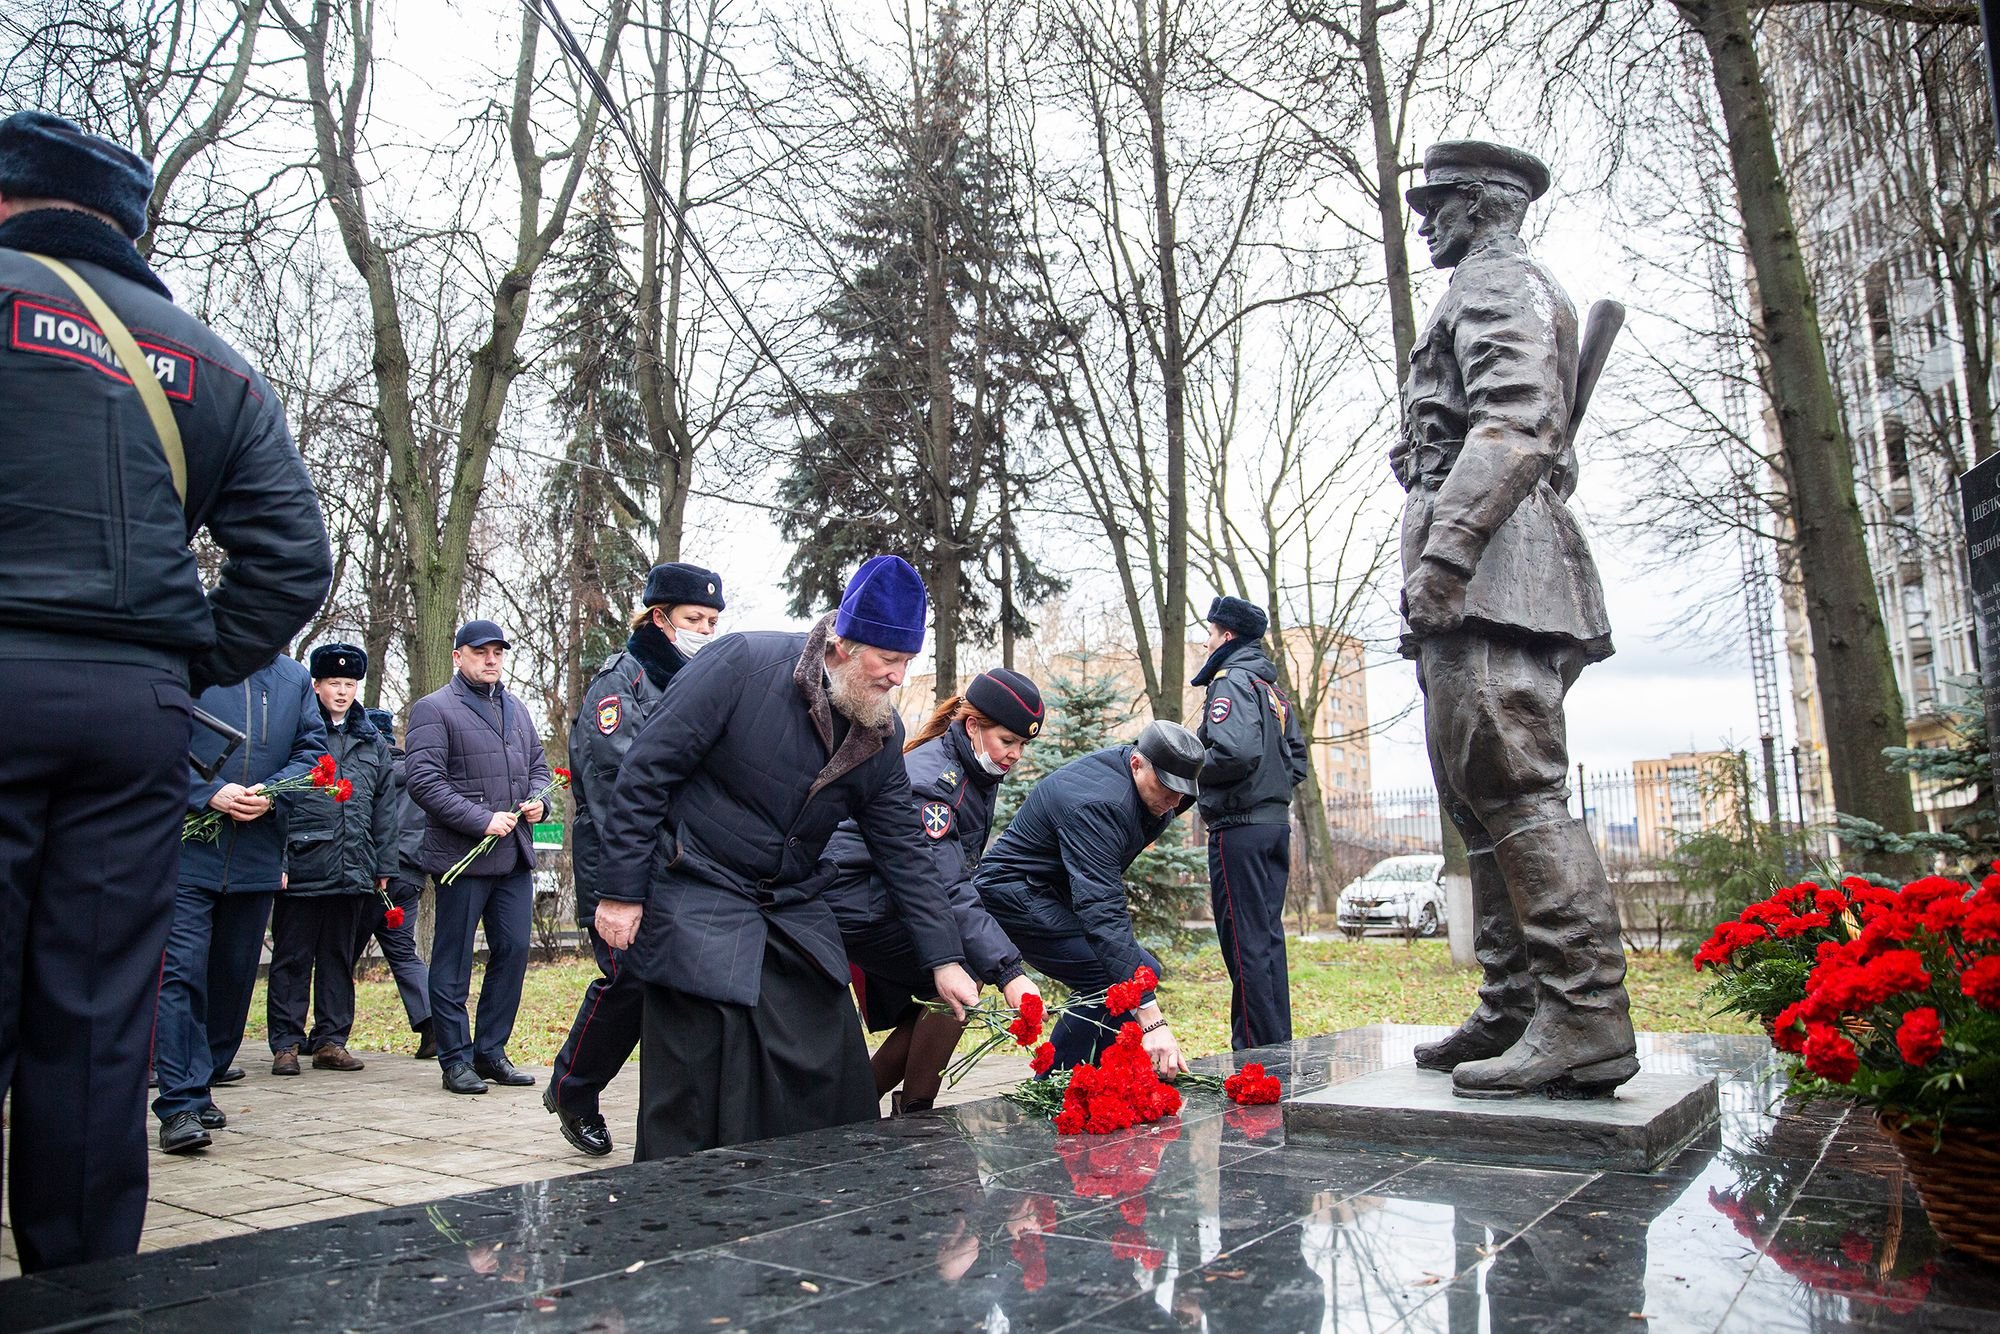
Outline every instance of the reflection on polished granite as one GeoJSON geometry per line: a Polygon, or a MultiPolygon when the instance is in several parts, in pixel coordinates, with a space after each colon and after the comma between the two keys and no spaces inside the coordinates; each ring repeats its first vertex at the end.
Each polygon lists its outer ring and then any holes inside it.
{"type": "MultiPolygon", "coordinates": [[[[451,1328],[565,1330],[1089,1330],[1422,1331],[1790,1331],[2000,1329],[2000,1276],[1940,1251],[1894,1153],[1866,1116],[1842,1104],[1785,1104],[1771,1051],[1761,1038],[1647,1034],[1641,1052],[1648,1070],[1717,1076],[1723,1104],[1719,1128],[1659,1171],[1647,1175],[1480,1166],[1418,1155],[1287,1147],[1277,1107],[1237,1108],[1197,1093],[1180,1117],[1116,1137],[1064,1139],[1002,1099],[658,1163],[620,1167],[0,1282],[0,1332],[60,1327],[162,1330],[451,1328]]],[[[1442,1030],[1379,1025],[1252,1052],[1295,1093],[1409,1061],[1411,1048],[1442,1030]]]]}

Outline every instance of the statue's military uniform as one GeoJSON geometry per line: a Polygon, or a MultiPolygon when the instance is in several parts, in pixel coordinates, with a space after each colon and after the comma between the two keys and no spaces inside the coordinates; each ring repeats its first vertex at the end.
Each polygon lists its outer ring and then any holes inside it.
{"type": "MultiPolygon", "coordinates": [[[[1578,367],[1577,319],[1568,297],[1510,229],[1478,228],[1413,350],[1392,468],[1408,492],[1400,540],[1406,584],[1429,562],[1464,584],[1463,621],[1442,633],[1411,625],[1402,652],[1416,660],[1426,703],[1426,738],[1441,801],[1468,845],[1477,931],[1475,949],[1485,973],[1481,1007],[1451,1039],[1418,1050],[1419,1065],[1452,1070],[1460,1094],[1502,1096],[1534,1091],[1605,1092],[1636,1072],[1615,904],[1588,834],[1568,813],[1564,696],[1583,667],[1612,653],[1601,585],[1584,537],[1566,502],[1577,480],[1570,424],[1578,367]]],[[[1493,183],[1536,197],[1547,185],[1546,168],[1519,151],[1481,144],[1444,144],[1426,154],[1427,185],[1411,192],[1412,206],[1428,214],[1448,187],[1493,183]]]]}

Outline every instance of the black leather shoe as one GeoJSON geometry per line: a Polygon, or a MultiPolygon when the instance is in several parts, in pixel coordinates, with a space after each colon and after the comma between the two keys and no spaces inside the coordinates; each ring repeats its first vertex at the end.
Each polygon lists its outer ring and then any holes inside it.
{"type": "Polygon", "coordinates": [[[240,1081],[246,1078],[246,1071],[241,1067],[232,1066],[213,1076],[210,1086],[225,1085],[240,1081]]]}
{"type": "Polygon", "coordinates": [[[536,1082],[536,1077],[519,1070],[503,1055],[490,1061],[475,1057],[472,1068],[479,1077],[492,1083],[508,1086],[522,1087],[533,1086],[536,1082]]]}
{"type": "Polygon", "coordinates": [[[201,1126],[210,1130],[220,1129],[227,1125],[227,1115],[218,1108],[211,1106],[197,1111],[196,1116],[201,1126]]]}
{"type": "Polygon", "coordinates": [[[558,1116],[561,1133],[572,1146],[591,1156],[607,1156],[613,1147],[603,1115],[593,1112],[574,1115],[563,1112],[555,1103],[553,1086],[544,1094],[543,1103],[548,1111],[558,1116]]]}
{"type": "Polygon", "coordinates": [[[442,1075],[442,1085],[445,1090],[457,1094],[483,1094],[488,1091],[486,1083],[475,1074],[471,1066],[461,1063],[446,1068],[442,1075]]]}
{"type": "Polygon", "coordinates": [[[194,1111],[176,1113],[162,1125],[159,1134],[159,1143],[162,1151],[171,1154],[183,1154],[211,1147],[212,1140],[208,1130],[203,1127],[194,1111]]]}
{"type": "Polygon", "coordinates": [[[436,1060],[437,1048],[431,1021],[425,1020],[416,1030],[420,1036],[420,1043],[414,1054],[416,1060],[436,1060]]]}

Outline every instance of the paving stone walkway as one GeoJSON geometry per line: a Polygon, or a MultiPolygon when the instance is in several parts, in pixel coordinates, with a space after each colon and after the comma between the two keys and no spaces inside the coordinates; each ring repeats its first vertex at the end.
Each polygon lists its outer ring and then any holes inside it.
{"type": "MultiPolygon", "coordinates": [[[[400,1205],[418,1204],[485,1189],[558,1177],[631,1162],[639,1082],[636,1062],[607,1089],[602,1105],[616,1146],[610,1158],[589,1158],[568,1145],[540,1101],[550,1072],[530,1067],[539,1078],[535,1088],[494,1088],[478,1098],[444,1093],[435,1061],[416,1061],[406,1052],[356,1052],[367,1064],[359,1073],[306,1070],[298,1077],[273,1077],[266,1063],[246,1061],[247,1079],[215,1090],[215,1102],[231,1119],[209,1150],[176,1157],[152,1151],[148,1214],[140,1250],[151,1251],[400,1205]]],[[[1019,1062],[993,1062],[975,1071],[939,1101],[950,1104],[991,1096],[1019,1077],[1019,1062]]],[[[0,1278],[20,1273],[11,1229],[0,1226],[0,1278]]]]}

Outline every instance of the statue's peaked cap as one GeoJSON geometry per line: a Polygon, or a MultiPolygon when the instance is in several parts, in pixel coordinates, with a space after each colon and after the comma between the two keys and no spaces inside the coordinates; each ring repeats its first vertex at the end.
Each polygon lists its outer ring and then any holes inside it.
{"type": "Polygon", "coordinates": [[[1524,150],[1485,141],[1457,140],[1434,143],[1424,153],[1425,183],[1408,191],[1406,197],[1412,209],[1425,213],[1444,188],[1472,184],[1505,184],[1524,191],[1530,200],[1537,199],[1548,190],[1552,178],[1546,165],[1538,158],[1524,150]]]}

